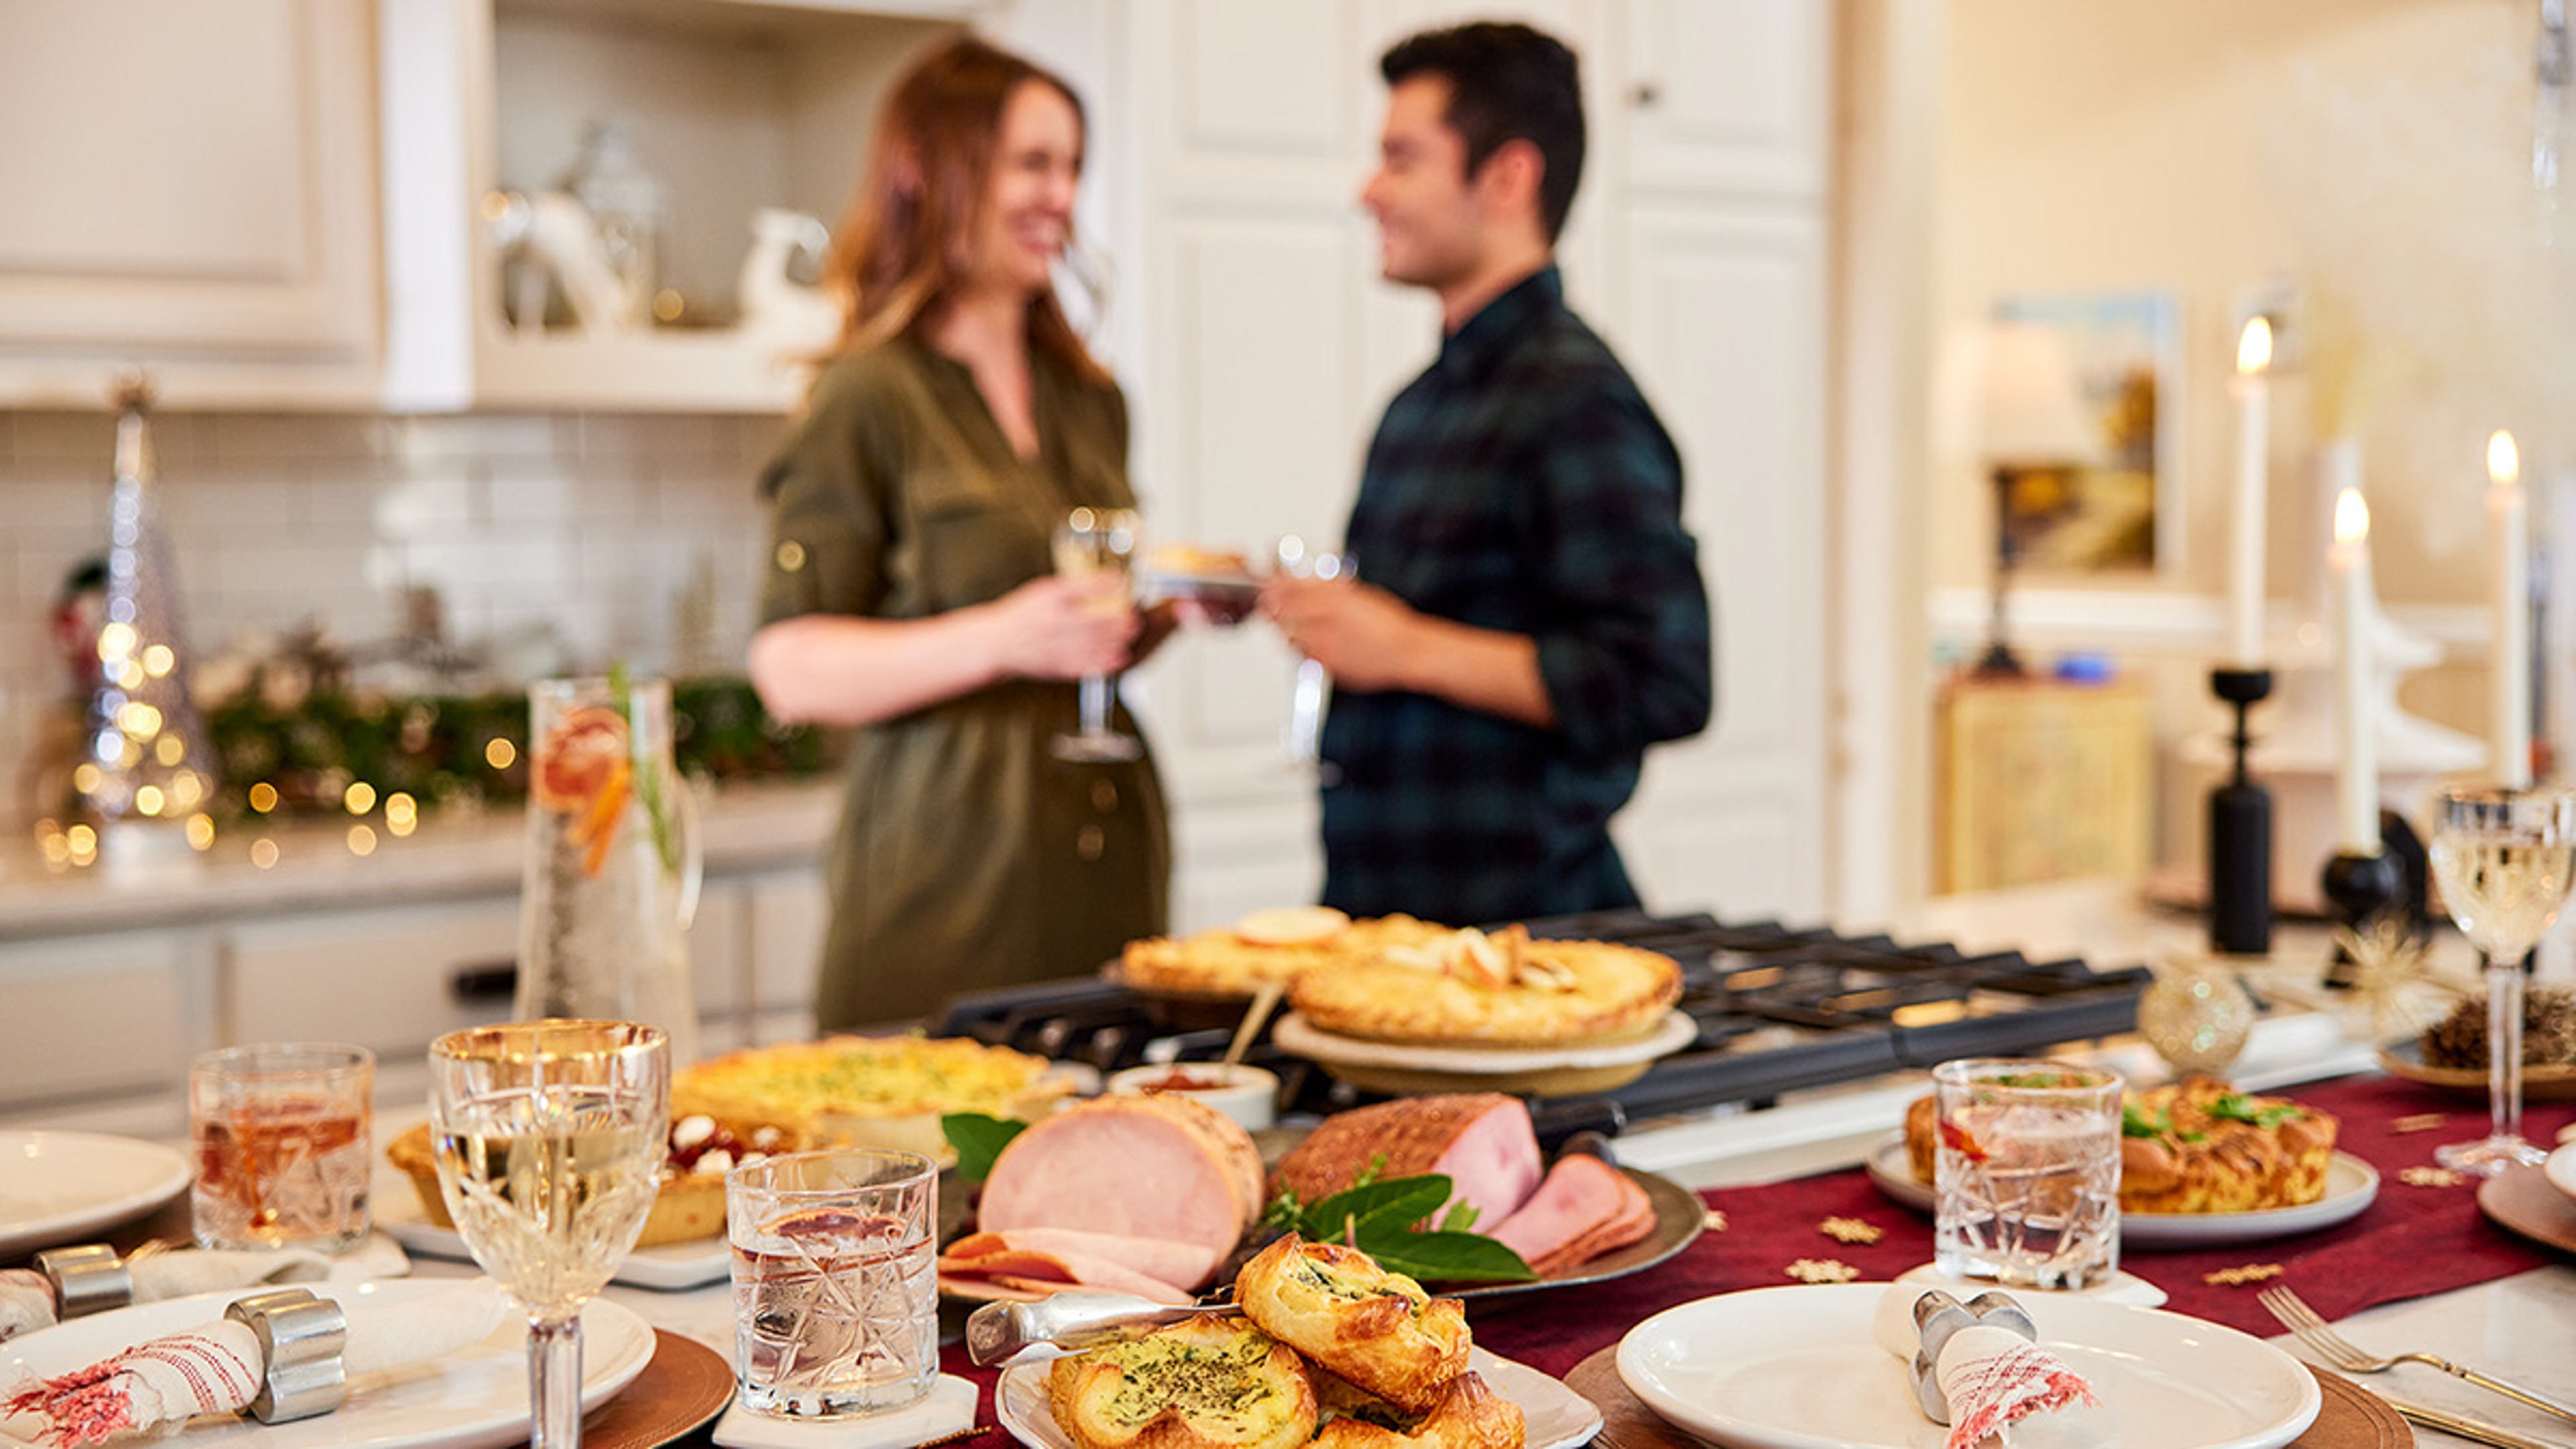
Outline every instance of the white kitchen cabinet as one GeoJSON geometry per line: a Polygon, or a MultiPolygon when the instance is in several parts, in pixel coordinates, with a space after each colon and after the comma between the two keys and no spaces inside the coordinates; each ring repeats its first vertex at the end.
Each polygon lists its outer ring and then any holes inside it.
{"type": "Polygon", "coordinates": [[[361,405],[374,399],[381,338],[370,11],[353,0],[230,0],[217,6],[150,0],[13,0],[0,15],[0,295],[0,406],[104,408],[118,371],[149,367],[168,406],[361,405]]]}
{"type": "Polygon", "coordinates": [[[420,1055],[432,1039],[450,1030],[511,1019],[511,997],[502,980],[518,954],[519,908],[513,899],[296,915],[241,923],[227,931],[222,964],[227,1010],[222,1024],[227,1041],[318,1040],[354,1042],[387,1057],[420,1055]]]}
{"type": "Polygon", "coordinates": [[[527,407],[779,412],[802,392],[791,349],[728,326],[755,209],[782,206],[836,222],[849,199],[883,87],[922,46],[956,28],[968,4],[907,0],[858,5],[822,0],[380,0],[389,324],[386,400],[397,411],[527,407]],[[578,158],[586,126],[617,121],[669,197],[660,276],[706,324],[592,331],[571,325],[514,327],[503,314],[502,255],[485,208],[493,193],[558,190],[578,158]]]}
{"type": "Polygon", "coordinates": [[[217,1045],[211,934],[197,929],[147,931],[0,946],[0,1108],[25,1108],[104,1097],[172,1097],[183,1089],[192,1055],[217,1045]]]}

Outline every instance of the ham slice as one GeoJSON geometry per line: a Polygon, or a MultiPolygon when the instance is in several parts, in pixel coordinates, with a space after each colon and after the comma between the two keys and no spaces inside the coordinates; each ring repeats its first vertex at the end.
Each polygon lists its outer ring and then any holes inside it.
{"type": "Polygon", "coordinates": [[[1181,1094],[1105,1097],[1059,1111],[1022,1131],[999,1155],[983,1188],[977,1226],[1007,1237],[1023,1229],[1061,1229],[1133,1239],[1161,1240],[1224,1258],[1257,1220],[1263,1207],[1261,1158],[1248,1133],[1222,1114],[1181,1094]]]}
{"type": "Polygon", "coordinates": [[[1185,1304],[1191,1301],[1190,1291],[1116,1261],[1077,1249],[1038,1250],[992,1233],[975,1233],[959,1240],[937,1260],[940,1282],[965,1296],[1037,1297],[1068,1288],[1083,1287],[1130,1293],[1164,1303],[1185,1304]],[[966,1286],[978,1280],[1008,1291],[998,1294],[977,1294],[966,1286]]]}
{"type": "Polygon", "coordinates": [[[1008,1247],[1057,1256],[1068,1262],[1083,1258],[1106,1261],[1184,1289],[1194,1290],[1204,1287],[1214,1275],[1224,1256],[1206,1247],[1173,1240],[1125,1236],[1063,1228],[1029,1227],[1011,1229],[1007,1234],[980,1233],[958,1240],[950,1250],[951,1254],[967,1253],[969,1244],[985,1238],[1006,1240],[1008,1247]]]}
{"type": "Polygon", "coordinates": [[[1567,1268],[1648,1236],[1655,1224],[1653,1200],[1625,1174],[1597,1157],[1575,1152],[1560,1158],[1525,1205],[1489,1229],[1489,1235],[1509,1246],[1535,1270],[1544,1273],[1567,1268]]]}
{"type": "Polygon", "coordinates": [[[1477,1229],[1488,1231],[1527,1201],[1541,1182],[1542,1158],[1525,1102],[1496,1092],[1398,1099],[1333,1115],[1281,1160],[1273,1180],[1309,1204],[1349,1187],[1378,1158],[1380,1179],[1435,1173],[1451,1177],[1457,1200],[1477,1208],[1477,1229]]]}

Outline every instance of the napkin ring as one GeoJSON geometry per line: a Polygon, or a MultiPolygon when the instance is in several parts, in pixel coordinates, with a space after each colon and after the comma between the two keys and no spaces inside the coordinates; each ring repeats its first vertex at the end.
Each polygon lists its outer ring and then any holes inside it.
{"type": "Polygon", "coordinates": [[[133,1300],[132,1278],[126,1266],[111,1248],[100,1243],[51,1250],[34,1255],[34,1266],[46,1277],[54,1292],[58,1322],[63,1322],[129,1305],[133,1300]]]}
{"type": "Polygon", "coordinates": [[[229,1305],[225,1316],[248,1326],[255,1332],[265,1365],[261,1389],[248,1408],[261,1423],[279,1424],[332,1412],[344,1401],[346,1390],[344,1359],[347,1320],[339,1303],[291,1286],[246,1296],[229,1305]]]}
{"type": "Polygon", "coordinates": [[[1912,1311],[1921,1346],[1909,1365],[1911,1383],[1921,1408],[1936,1424],[1950,1423],[1950,1405],[1939,1383],[1939,1359],[1950,1338],[1966,1327],[1981,1325],[2006,1329],[2029,1341],[2037,1342],[2036,1326],[2022,1305],[2001,1292],[1985,1291],[1963,1304],[1947,1293],[1931,1289],[1918,1298],[1912,1311]]]}

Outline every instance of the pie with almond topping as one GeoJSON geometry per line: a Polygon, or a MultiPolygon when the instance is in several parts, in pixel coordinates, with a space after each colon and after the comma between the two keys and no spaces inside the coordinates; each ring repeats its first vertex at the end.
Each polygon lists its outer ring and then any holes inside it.
{"type": "Polygon", "coordinates": [[[1179,937],[1156,937],[1129,943],[1115,969],[1116,980],[1140,992],[1178,996],[1250,998],[1265,984],[1290,981],[1317,967],[1373,960],[1390,947],[1426,944],[1449,934],[1443,927],[1402,914],[1356,920],[1328,907],[1297,907],[1255,911],[1233,924],[1179,937]]]}
{"type": "Polygon", "coordinates": [[[1660,1023],[1682,994],[1682,972],[1670,958],[1640,948],[1596,941],[1534,940],[1516,926],[1491,935],[1469,929],[1385,950],[1374,960],[1310,971],[1294,979],[1288,995],[1293,1008],[1318,1030],[1374,1041],[1450,1046],[1543,1047],[1640,1036],[1660,1023]]]}

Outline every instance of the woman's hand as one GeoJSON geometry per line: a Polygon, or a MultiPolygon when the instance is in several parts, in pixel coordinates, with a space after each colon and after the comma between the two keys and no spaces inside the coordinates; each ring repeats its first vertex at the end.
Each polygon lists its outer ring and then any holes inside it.
{"type": "Polygon", "coordinates": [[[1128,666],[1143,620],[1123,591],[1123,580],[1115,574],[1103,573],[1084,577],[1051,575],[1034,579],[986,606],[998,665],[1004,674],[1039,679],[1070,679],[1116,672],[1128,666]]]}

